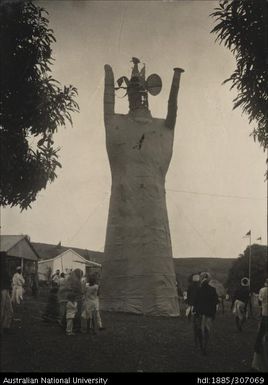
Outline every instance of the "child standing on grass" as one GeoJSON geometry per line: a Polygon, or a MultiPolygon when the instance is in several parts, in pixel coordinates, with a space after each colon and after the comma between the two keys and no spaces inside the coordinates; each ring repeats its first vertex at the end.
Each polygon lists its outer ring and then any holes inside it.
{"type": "Polygon", "coordinates": [[[70,293],[67,298],[68,300],[66,306],[66,335],[74,335],[73,331],[73,327],[74,319],[76,315],[78,309],[77,308],[78,306],[76,301],[75,300],[75,295],[70,293]]]}
{"type": "Polygon", "coordinates": [[[84,296],[83,309],[81,316],[81,329],[83,333],[86,333],[88,329],[88,320],[89,322],[89,330],[92,330],[95,335],[97,327],[101,330],[103,329],[101,320],[99,312],[99,301],[98,296],[99,286],[96,282],[95,278],[89,278],[89,285],[86,287],[84,296]]]}

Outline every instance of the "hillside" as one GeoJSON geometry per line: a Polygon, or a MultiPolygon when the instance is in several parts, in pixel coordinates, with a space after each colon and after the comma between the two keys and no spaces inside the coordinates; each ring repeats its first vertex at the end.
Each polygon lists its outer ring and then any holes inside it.
{"type": "MultiPolygon", "coordinates": [[[[234,260],[233,258],[205,258],[198,257],[194,258],[173,258],[177,280],[181,284],[184,290],[188,287],[187,280],[191,274],[196,272],[207,271],[211,273],[213,278],[217,279],[224,284],[227,279],[229,270],[234,260]]],[[[98,252],[86,249],[64,246],[60,244],[56,245],[34,242],[31,243],[39,255],[41,259],[46,259],[53,258],[65,251],[71,249],[75,251],[83,257],[89,260],[103,264],[104,256],[103,252],[98,252]]]]}
{"type": "Polygon", "coordinates": [[[235,259],[233,258],[174,258],[174,263],[177,280],[182,286],[183,289],[186,289],[188,285],[187,280],[189,276],[193,273],[204,271],[209,272],[212,276],[214,278],[218,280],[224,284],[227,279],[228,273],[231,266],[235,259]]]}

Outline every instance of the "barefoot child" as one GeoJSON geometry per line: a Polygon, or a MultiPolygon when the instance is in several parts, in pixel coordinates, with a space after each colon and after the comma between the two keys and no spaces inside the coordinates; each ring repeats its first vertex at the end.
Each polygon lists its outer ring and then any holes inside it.
{"type": "Polygon", "coordinates": [[[70,293],[67,298],[68,300],[66,306],[66,335],[74,335],[73,331],[73,327],[74,319],[76,315],[77,311],[77,301],[76,303],[74,294],[70,293]]]}

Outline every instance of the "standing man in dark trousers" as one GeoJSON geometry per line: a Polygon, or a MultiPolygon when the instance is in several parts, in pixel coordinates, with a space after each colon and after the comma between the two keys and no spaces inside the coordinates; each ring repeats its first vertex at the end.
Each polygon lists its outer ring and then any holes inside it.
{"type": "Polygon", "coordinates": [[[216,308],[218,303],[218,298],[217,293],[215,288],[209,285],[211,277],[209,273],[200,273],[200,286],[196,294],[194,307],[199,323],[201,331],[200,336],[200,347],[203,354],[206,355],[207,353],[207,349],[212,322],[214,320],[216,312],[216,308]]]}

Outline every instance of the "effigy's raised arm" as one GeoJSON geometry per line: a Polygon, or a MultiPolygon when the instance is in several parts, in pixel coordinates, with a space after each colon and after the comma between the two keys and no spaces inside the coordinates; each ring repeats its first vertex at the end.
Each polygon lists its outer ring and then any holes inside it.
{"type": "Polygon", "coordinates": [[[104,119],[105,123],[109,121],[109,120],[114,114],[115,97],[114,80],[114,75],[111,66],[106,64],[104,67],[105,71],[105,76],[104,97],[104,119]]]}
{"type": "Polygon", "coordinates": [[[174,129],[176,121],[177,111],[177,97],[179,89],[181,73],[185,72],[184,71],[183,69],[179,68],[174,68],[174,71],[172,83],[169,96],[168,105],[168,110],[166,119],[165,124],[168,128],[173,129],[174,129]]]}

